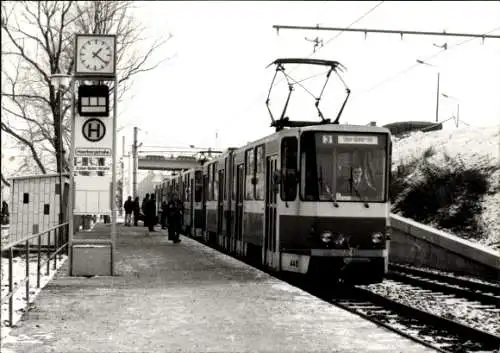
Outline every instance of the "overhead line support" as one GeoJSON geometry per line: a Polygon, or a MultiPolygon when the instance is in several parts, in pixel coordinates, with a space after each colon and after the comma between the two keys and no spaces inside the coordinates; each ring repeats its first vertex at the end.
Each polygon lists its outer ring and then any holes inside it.
{"type": "Polygon", "coordinates": [[[412,30],[398,30],[378,29],[339,27],[323,27],[318,25],[314,26],[302,26],[280,25],[272,25],[278,32],[280,29],[301,30],[319,30],[332,31],[361,32],[366,34],[371,33],[398,34],[402,37],[404,34],[411,35],[443,36],[466,37],[472,38],[476,38],[489,39],[500,39],[500,35],[469,33],[447,32],[418,31],[412,30]]]}

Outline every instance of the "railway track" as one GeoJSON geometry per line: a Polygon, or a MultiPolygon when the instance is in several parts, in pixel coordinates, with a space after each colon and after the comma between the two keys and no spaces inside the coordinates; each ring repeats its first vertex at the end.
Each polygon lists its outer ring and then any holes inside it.
{"type": "MultiPolygon", "coordinates": [[[[302,289],[319,298],[360,316],[379,325],[383,326],[401,335],[444,353],[494,352],[500,353],[500,337],[492,333],[449,319],[439,316],[392,299],[387,296],[375,293],[369,286],[330,286],[326,288],[318,284],[313,285],[309,282],[275,273],[242,257],[231,254],[215,245],[203,243],[199,240],[193,239],[216,250],[250,265],[292,285],[302,289]]],[[[450,279],[441,289],[460,285],[462,290],[449,293],[455,295],[459,292],[466,296],[464,288],[468,288],[475,293],[484,294],[484,301],[490,303],[497,292],[491,291],[494,287],[470,284],[471,289],[458,279],[454,282],[450,279]]],[[[429,280],[426,288],[415,286],[414,294],[423,293],[429,293],[437,294],[438,287],[429,280]]],[[[409,285],[403,282],[394,282],[396,286],[409,285]]],[[[397,271],[395,266],[392,273],[397,278],[397,271]]],[[[416,272],[412,272],[414,277],[418,277],[416,272]]],[[[421,273],[419,277],[425,277],[421,273]]]]}
{"type": "Polygon", "coordinates": [[[438,291],[447,294],[452,294],[458,297],[461,297],[487,305],[491,305],[500,309],[500,284],[481,282],[476,281],[433,272],[412,267],[392,264],[388,266],[390,271],[387,278],[414,285],[434,291],[438,291]]]}
{"type": "Polygon", "coordinates": [[[334,304],[374,322],[440,351],[445,352],[463,353],[468,352],[493,352],[500,347],[500,337],[493,334],[428,312],[400,302],[375,292],[363,286],[356,286],[340,289],[330,301],[334,304]]]}

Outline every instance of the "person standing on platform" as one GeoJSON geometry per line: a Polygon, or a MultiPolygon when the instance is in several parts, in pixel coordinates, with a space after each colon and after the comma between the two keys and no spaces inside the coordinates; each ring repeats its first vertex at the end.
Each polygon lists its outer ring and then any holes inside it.
{"type": "Polygon", "coordinates": [[[140,206],[139,197],[136,197],[133,203],[133,208],[134,222],[134,226],[138,226],[138,222],[140,213],[140,206]]]}
{"type": "Polygon", "coordinates": [[[146,213],[146,206],[149,200],[149,194],[146,194],[145,197],[142,202],[141,209],[143,216],[143,222],[145,227],[148,227],[146,213]]]}
{"type": "Polygon", "coordinates": [[[125,202],[124,204],[125,216],[125,226],[131,226],[131,222],[132,214],[134,206],[131,196],[128,196],[128,198],[125,202]]]}
{"type": "Polygon", "coordinates": [[[148,228],[150,232],[154,232],[154,226],[155,226],[157,222],[156,209],[156,204],[155,195],[151,193],[151,196],[147,202],[145,206],[145,218],[148,225],[148,228]]]}
{"type": "Polygon", "coordinates": [[[163,200],[162,204],[161,205],[161,227],[162,229],[166,229],[167,225],[167,215],[168,209],[166,200],[163,200]]]}
{"type": "Polygon", "coordinates": [[[173,240],[174,243],[178,243],[181,241],[179,237],[181,229],[182,220],[184,209],[182,202],[179,199],[175,193],[170,200],[167,205],[168,213],[167,211],[168,219],[168,226],[169,240],[173,240]]]}
{"type": "Polygon", "coordinates": [[[10,223],[9,220],[9,212],[8,203],[4,200],[2,201],[1,218],[1,223],[2,225],[6,225],[10,223]]]}

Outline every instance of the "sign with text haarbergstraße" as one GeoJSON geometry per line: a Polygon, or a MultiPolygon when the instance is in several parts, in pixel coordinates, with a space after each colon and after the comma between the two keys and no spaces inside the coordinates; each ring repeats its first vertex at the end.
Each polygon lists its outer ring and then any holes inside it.
{"type": "Polygon", "coordinates": [[[107,118],[99,118],[93,117],[89,118],[77,116],[75,119],[75,157],[112,157],[113,119],[107,118]]]}
{"type": "Polygon", "coordinates": [[[111,152],[111,148],[102,147],[98,147],[78,148],[79,147],[75,148],[75,157],[110,157],[112,156],[111,152]]]}

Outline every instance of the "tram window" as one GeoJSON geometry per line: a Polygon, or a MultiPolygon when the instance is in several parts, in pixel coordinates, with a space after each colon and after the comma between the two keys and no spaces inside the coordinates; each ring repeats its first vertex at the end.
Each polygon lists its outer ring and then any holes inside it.
{"type": "Polygon", "coordinates": [[[213,184],[212,189],[212,200],[214,201],[218,200],[219,196],[219,179],[216,167],[218,165],[215,163],[213,164],[212,165],[213,184]]]}
{"type": "Polygon", "coordinates": [[[257,146],[255,152],[256,152],[255,161],[256,165],[255,170],[256,168],[255,176],[256,178],[256,182],[254,186],[255,194],[255,200],[264,200],[264,180],[265,182],[264,165],[265,161],[264,156],[264,146],[257,146]]]}
{"type": "Polygon", "coordinates": [[[188,176],[185,176],[184,181],[184,186],[183,184],[184,190],[184,200],[182,201],[190,201],[191,197],[191,193],[188,176]]]}
{"type": "Polygon", "coordinates": [[[232,161],[232,169],[233,167],[232,179],[233,185],[231,186],[232,190],[232,200],[236,200],[237,179],[237,169],[235,157],[233,154],[232,161]]]}
{"type": "Polygon", "coordinates": [[[245,180],[245,199],[248,200],[253,200],[254,198],[254,186],[252,183],[252,178],[254,177],[255,171],[254,166],[255,168],[254,159],[254,149],[250,149],[245,152],[245,175],[246,173],[245,180]]]}
{"type": "Polygon", "coordinates": [[[200,171],[196,171],[195,174],[195,202],[201,202],[202,200],[202,193],[203,187],[202,172],[200,171]]]}
{"type": "Polygon", "coordinates": [[[207,169],[208,177],[208,184],[207,197],[207,201],[209,201],[213,200],[213,180],[212,165],[209,165],[207,169]]]}
{"type": "Polygon", "coordinates": [[[298,143],[296,137],[287,137],[283,139],[281,145],[281,168],[282,172],[281,191],[281,199],[284,201],[293,201],[296,199],[297,189],[297,163],[298,143]]]}
{"type": "MultiPolygon", "coordinates": [[[[227,197],[227,190],[226,181],[224,178],[223,191],[223,199],[225,202],[228,198],[227,197]]],[[[224,169],[224,174],[230,175],[229,174],[228,165],[229,159],[227,158],[225,158],[224,169]]]]}

